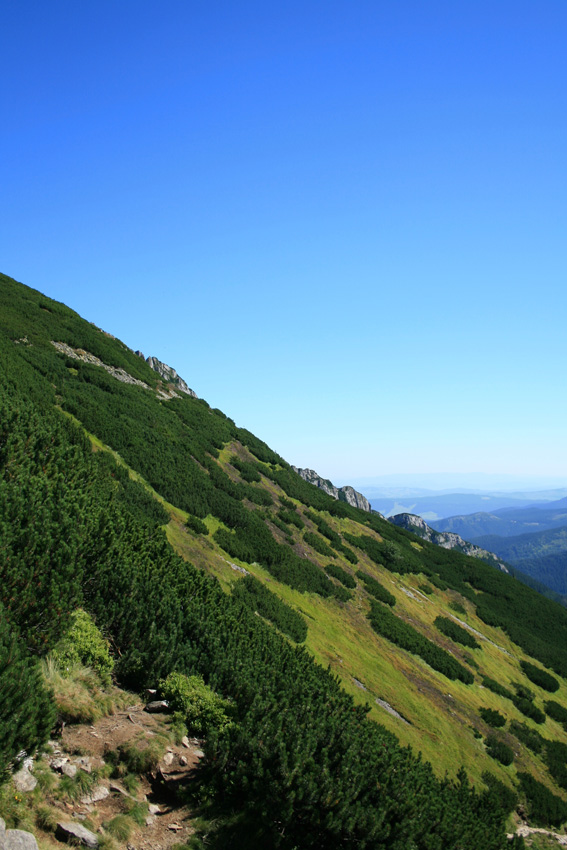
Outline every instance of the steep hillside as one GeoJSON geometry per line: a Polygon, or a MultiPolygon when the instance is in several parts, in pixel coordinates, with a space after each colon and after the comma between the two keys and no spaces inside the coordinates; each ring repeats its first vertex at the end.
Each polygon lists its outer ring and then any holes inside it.
{"type": "Polygon", "coordinates": [[[44,655],[68,628],[73,610],[82,605],[112,641],[119,683],[137,689],[153,686],[171,672],[197,673],[230,703],[233,722],[209,735],[198,777],[214,826],[214,846],[405,848],[503,848],[505,818],[520,799],[532,823],[561,824],[567,817],[567,611],[485,563],[436,546],[308,484],[266,444],[201,399],[183,393],[135,353],[64,306],[5,277],[0,277],[0,511],[3,693],[0,767],[12,761],[20,749],[44,741],[51,722],[50,697],[39,681],[35,659],[44,655]],[[9,707],[21,705],[17,724],[9,707]],[[464,765],[476,790],[458,769],[464,765]]]}

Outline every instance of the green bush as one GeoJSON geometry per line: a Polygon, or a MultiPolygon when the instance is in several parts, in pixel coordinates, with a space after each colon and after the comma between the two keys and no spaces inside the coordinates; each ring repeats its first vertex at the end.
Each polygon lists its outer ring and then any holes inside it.
{"type": "Polygon", "coordinates": [[[441,632],[454,641],[470,648],[475,649],[481,649],[480,645],[469,631],[463,628],[451,619],[445,617],[439,616],[435,619],[434,624],[441,632]]]}
{"type": "Polygon", "coordinates": [[[482,686],[501,696],[503,696],[513,701],[515,697],[514,693],[493,679],[487,676],[482,676],[482,686]]]}
{"type": "Polygon", "coordinates": [[[371,600],[371,610],[368,616],[373,629],[379,634],[408,651],[420,657],[434,669],[442,673],[451,679],[458,679],[467,684],[473,684],[474,676],[450,654],[424,636],[410,625],[402,620],[387,608],[371,600]]]}
{"type": "Polygon", "coordinates": [[[325,570],[328,575],[337,579],[344,587],[352,589],[356,588],[356,582],[353,576],[341,567],[332,563],[325,565],[325,570]]]}
{"type": "Polygon", "coordinates": [[[532,729],[525,724],[514,721],[513,720],[510,725],[510,732],[516,736],[521,742],[535,753],[540,753],[543,747],[545,740],[537,731],[532,729]]]}
{"type": "Polygon", "coordinates": [[[262,616],[269,620],[283,632],[297,642],[305,641],[307,634],[307,625],[304,618],[283,601],[260,581],[252,576],[248,575],[237,582],[232,594],[236,598],[243,602],[246,606],[256,611],[262,616]]]}
{"type": "Polygon", "coordinates": [[[496,710],[488,708],[482,707],[479,710],[479,714],[486,723],[494,728],[500,728],[505,726],[506,722],[506,718],[496,710]]]}
{"type": "Polygon", "coordinates": [[[530,821],[539,826],[559,826],[567,820],[567,803],[558,796],[554,795],[548,788],[526,772],[520,772],[517,776],[521,789],[526,797],[530,821]]]}
{"type": "Polygon", "coordinates": [[[500,807],[506,815],[512,812],[518,804],[518,794],[512,789],[488,771],[482,772],[482,779],[487,786],[492,797],[496,799],[500,807]]]}
{"type": "Polygon", "coordinates": [[[519,663],[528,678],[535,684],[549,692],[554,693],[559,689],[559,683],[551,674],[539,667],[523,660],[519,663]]]}
{"type": "Polygon", "coordinates": [[[186,527],[198,534],[203,535],[208,535],[208,528],[204,522],[200,519],[194,516],[189,515],[186,521],[186,527]]]}
{"type": "Polygon", "coordinates": [[[200,676],[188,676],[177,672],[173,672],[158,684],[165,699],[169,700],[172,710],[182,713],[189,729],[198,735],[203,735],[214,729],[222,729],[230,722],[233,712],[231,704],[208,687],[200,676]]]}
{"type": "Polygon", "coordinates": [[[359,569],[356,573],[357,577],[361,579],[370,595],[379,601],[384,603],[392,607],[396,604],[396,599],[381,583],[371,576],[359,569]]]}
{"type": "Polygon", "coordinates": [[[493,735],[489,735],[485,740],[488,755],[499,762],[504,766],[508,766],[512,764],[514,760],[514,755],[513,751],[510,747],[493,735]]]}
{"type": "Polygon", "coordinates": [[[91,616],[81,609],[77,609],[73,614],[71,627],[65,636],[56,645],[51,652],[54,660],[63,673],[66,669],[81,665],[92,668],[106,684],[110,683],[111,674],[114,666],[114,662],[110,654],[108,641],[104,637],[96,626],[91,616]]]}
{"type": "Polygon", "coordinates": [[[334,553],[332,549],[318,533],[306,531],[304,535],[304,541],[316,551],[326,557],[334,557],[334,553]]]}
{"type": "Polygon", "coordinates": [[[567,710],[565,707],[554,701],[547,701],[544,705],[545,712],[548,716],[567,727],[567,710]]]}

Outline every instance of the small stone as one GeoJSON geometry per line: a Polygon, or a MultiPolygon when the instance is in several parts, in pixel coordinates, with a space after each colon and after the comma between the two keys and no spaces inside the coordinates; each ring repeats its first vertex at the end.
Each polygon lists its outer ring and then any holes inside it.
{"type": "Polygon", "coordinates": [[[94,850],[99,846],[99,839],[95,834],[79,823],[67,822],[59,822],[57,826],[55,835],[57,839],[74,843],[78,842],[94,850]]]}
{"type": "Polygon", "coordinates": [[[194,751],[194,753],[195,757],[199,759],[203,758],[205,754],[204,753],[202,749],[196,748],[194,751]]]}
{"type": "Polygon", "coordinates": [[[160,807],[158,805],[149,803],[148,810],[151,815],[156,815],[161,813],[160,807]]]}
{"type": "Polygon", "coordinates": [[[148,815],[145,820],[145,823],[147,827],[151,826],[155,823],[156,819],[157,818],[153,815],[148,815]]]}
{"type": "Polygon", "coordinates": [[[63,766],[69,762],[69,759],[66,757],[58,757],[51,759],[50,764],[52,769],[59,772],[62,772],[63,766]]]}
{"type": "Polygon", "coordinates": [[[169,752],[168,752],[164,755],[163,759],[163,763],[167,766],[169,766],[173,763],[174,757],[173,753],[169,752]]]}
{"type": "Polygon", "coordinates": [[[169,702],[166,700],[156,700],[150,702],[145,706],[145,710],[150,713],[154,713],[167,712],[169,709],[169,702]]]}
{"type": "Polygon", "coordinates": [[[188,748],[190,747],[190,743],[188,737],[184,735],[181,741],[182,745],[186,748],[188,748]]]}
{"type": "Polygon", "coordinates": [[[182,829],[182,826],[176,823],[172,823],[168,825],[168,829],[172,831],[178,831],[182,829]]]}
{"type": "Polygon", "coordinates": [[[61,771],[62,773],[70,778],[75,778],[76,774],[77,776],[78,769],[76,765],[68,763],[66,763],[62,766],[61,771]]]}
{"type": "Polygon", "coordinates": [[[187,766],[188,764],[188,760],[186,756],[182,755],[180,756],[179,757],[179,764],[182,766],[187,766]]]}
{"type": "Polygon", "coordinates": [[[76,760],[76,765],[85,772],[90,774],[92,771],[92,764],[90,758],[86,757],[81,757],[76,760]]]}
{"type": "Polygon", "coordinates": [[[87,795],[81,799],[81,803],[85,805],[93,804],[101,801],[107,798],[110,794],[109,789],[104,786],[100,785],[95,787],[90,795],[87,795]]]}
{"type": "Polygon", "coordinates": [[[34,790],[37,785],[37,780],[27,768],[22,767],[18,772],[13,775],[12,779],[17,790],[23,793],[28,793],[34,790]]]}

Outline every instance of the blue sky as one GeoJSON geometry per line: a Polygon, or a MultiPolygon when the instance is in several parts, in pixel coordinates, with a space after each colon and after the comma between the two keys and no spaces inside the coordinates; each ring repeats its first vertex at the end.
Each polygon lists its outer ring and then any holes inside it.
{"type": "Polygon", "coordinates": [[[567,7],[563,0],[535,2],[250,2],[27,2],[4,4],[0,17],[5,72],[2,93],[0,270],[68,305],[128,343],[173,365],[197,393],[263,438],[288,460],[341,482],[391,473],[464,472],[567,477],[565,375],[567,184],[567,7]]]}

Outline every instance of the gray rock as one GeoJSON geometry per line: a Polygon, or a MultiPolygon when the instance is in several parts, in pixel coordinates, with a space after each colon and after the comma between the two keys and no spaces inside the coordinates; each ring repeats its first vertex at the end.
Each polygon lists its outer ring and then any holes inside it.
{"type": "Polygon", "coordinates": [[[78,758],[75,763],[80,769],[89,774],[92,772],[92,763],[89,757],[84,756],[78,758]]]}
{"type": "Polygon", "coordinates": [[[163,759],[163,763],[167,766],[169,766],[173,763],[174,757],[173,753],[169,752],[168,752],[164,755],[163,759]]]}
{"type": "Polygon", "coordinates": [[[58,757],[51,759],[50,764],[53,770],[60,772],[63,770],[63,766],[69,762],[69,758],[65,757],[58,757]]]}
{"type": "Polygon", "coordinates": [[[28,793],[34,790],[37,785],[37,780],[27,768],[23,767],[13,775],[12,779],[16,789],[22,793],[28,793]]]}
{"type": "Polygon", "coordinates": [[[190,743],[188,737],[184,735],[181,741],[182,745],[186,748],[188,748],[190,747],[190,743]]]}
{"type": "Polygon", "coordinates": [[[179,758],[179,764],[182,766],[187,766],[188,764],[188,760],[186,756],[182,755],[180,755],[179,758]]]}
{"type": "Polygon", "coordinates": [[[66,841],[74,844],[78,842],[83,845],[90,848],[97,848],[99,844],[99,839],[95,834],[79,823],[67,822],[59,822],[57,826],[55,835],[58,840],[62,841],[66,841]]]}
{"type": "Polygon", "coordinates": [[[494,554],[466,541],[458,535],[452,532],[439,532],[430,527],[420,516],[407,513],[402,513],[388,518],[388,521],[397,526],[408,530],[425,540],[446,549],[451,549],[487,562],[505,572],[509,571],[505,564],[494,554]]]}
{"type": "Polygon", "coordinates": [[[150,814],[151,815],[156,815],[161,813],[160,807],[158,805],[149,803],[148,810],[150,814]]]}
{"type": "Polygon", "coordinates": [[[61,771],[62,773],[70,778],[75,778],[76,774],[77,776],[78,769],[76,765],[68,763],[66,763],[62,766],[61,771]]]}
{"type": "Polygon", "coordinates": [[[167,712],[169,709],[169,702],[166,700],[157,700],[150,702],[145,706],[145,710],[150,713],[156,713],[167,712]]]}
{"type": "Polygon", "coordinates": [[[166,382],[174,385],[176,389],[194,398],[197,397],[195,392],[189,388],[185,381],[177,374],[176,370],[154,357],[150,356],[145,360],[153,370],[159,374],[162,379],[166,382]]]}
{"type": "Polygon", "coordinates": [[[148,815],[145,820],[145,823],[147,827],[151,826],[155,823],[156,819],[156,817],[152,815],[148,815]]]}
{"type": "Polygon", "coordinates": [[[110,794],[109,790],[106,786],[99,785],[94,788],[90,795],[87,795],[80,799],[83,805],[91,805],[95,803],[99,802],[107,798],[110,794]]]}
{"type": "Polygon", "coordinates": [[[38,850],[38,845],[36,839],[31,833],[22,830],[10,829],[0,835],[0,847],[4,850],[38,850]]]}
{"type": "Polygon", "coordinates": [[[203,758],[205,754],[204,753],[202,749],[195,749],[194,752],[195,757],[199,759],[203,758]]]}
{"type": "Polygon", "coordinates": [[[324,479],[312,469],[303,469],[292,466],[292,469],[304,480],[321,489],[336,500],[344,501],[354,507],[358,508],[367,512],[371,512],[371,506],[367,499],[360,493],[349,486],[338,488],[328,479],[324,479]]]}

